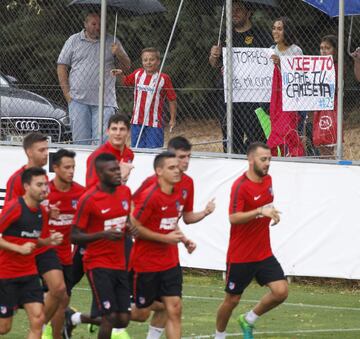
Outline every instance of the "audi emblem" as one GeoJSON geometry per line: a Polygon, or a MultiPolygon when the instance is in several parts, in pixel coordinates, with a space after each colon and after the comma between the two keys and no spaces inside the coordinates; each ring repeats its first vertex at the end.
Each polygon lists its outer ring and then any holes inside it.
{"type": "Polygon", "coordinates": [[[39,123],[36,121],[32,120],[24,120],[20,121],[20,120],[15,123],[15,126],[18,131],[28,131],[26,132],[35,131],[39,131],[40,127],[39,123]]]}

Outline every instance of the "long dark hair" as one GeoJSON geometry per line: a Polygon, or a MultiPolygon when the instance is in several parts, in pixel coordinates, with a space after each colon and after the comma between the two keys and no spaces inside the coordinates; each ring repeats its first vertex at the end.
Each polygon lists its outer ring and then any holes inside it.
{"type": "Polygon", "coordinates": [[[294,28],[292,20],[285,16],[278,17],[280,18],[275,19],[273,23],[280,21],[283,23],[284,37],[284,42],[286,46],[290,46],[297,43],[294,31],[294,28]]]}

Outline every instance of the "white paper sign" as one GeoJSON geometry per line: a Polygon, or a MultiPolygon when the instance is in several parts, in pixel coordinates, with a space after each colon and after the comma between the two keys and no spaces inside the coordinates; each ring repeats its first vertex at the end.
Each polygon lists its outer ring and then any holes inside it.
{"type": "MultiPolygon", "coordinates": [[[[274,66],[270,56],[273,54],[273,50],[265,48],[232,48],[233,58],[233,102],[270,102],[273,71],[274,66]]],[[[224,86],[225,102],[226,100],[226,96],[227,86],[226,81],[227,77],[226,56],[226,48],[223,48],[224,72],[224,86]]]]}
{"type": "Polygon", "coordinates": [[[283,111],[306,111],[333,110],[334,106],[335,86],[336,78],[334,64],[332,56],[281,56],[282,91],[283,111]]]}

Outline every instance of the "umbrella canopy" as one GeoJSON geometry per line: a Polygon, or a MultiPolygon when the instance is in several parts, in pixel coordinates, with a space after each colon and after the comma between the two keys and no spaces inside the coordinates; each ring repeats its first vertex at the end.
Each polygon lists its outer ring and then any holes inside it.
{"type": "MultiPolygon", "coordinates": [[[[109,6],[128,11],[134,14],[141,15],[153,13],[165,12],[166,10],[164,6],[157,0],[107,0],[107,5],[109,6]]],[[[72,0],[68,5],[101,5],[101,0],[72,0]]]]}
{"type": "MultiPolygon", "coordinates": [[[[339,0],[302,0],[305,2],[325,13],[331,17],[335,17],[339,16],[339,0]]],[[[346,0],[344,1],[345,7],[345,15],[348,16],[356,15],[360,15],[360,1],[358,0],[346,0]]]]}

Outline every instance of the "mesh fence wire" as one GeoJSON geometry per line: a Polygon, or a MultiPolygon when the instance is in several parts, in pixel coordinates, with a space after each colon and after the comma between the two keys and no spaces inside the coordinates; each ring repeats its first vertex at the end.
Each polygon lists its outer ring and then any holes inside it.
{"type": "MultiPolygon", "coordinates": [[[[84,28],[84,13],[100,8],[81,5],[68,6],[69,0],[50,1],[40,0],[3,0],[0,4],[0,17],[2,24],[2,47],[0,53],[1,89],[0,98],[1,140],[20,141],[21,136],[33,130],[39,130],[49,135],[54,142],[79,143],[74,136],[80,130],[88,143],[99,143],[98,136],[88,133],[91,128],[80,115],[70,125],[69,108],[59,83],[57,71],[57,61],[66,41],[73,35],[78,33],[84,28]]],[[[292,48],[290,54],[298,54],[300,49],[304,55],[319,56],[321,37],[332,34],[337,36],[338,21],[301,1],[280,0],[276,6],[251,5],[251,30],[244,33],[233,32],[233,46],[244,48],[268,48],[250,55],[250,51],[239,50],[237,56],[247,56],[246,70],[259,76],[252,78],[241,70],[234,69],[233,95],[239,96],[241,102],[233,103],[233,122],[232,145],[233,153],[244,154],[249,141],[260,141],[271,142],[276,154],[285,156],[302,155],[309,157],[332,157],[335,150],[327,145],[336,144],[336,134],[330,129],[333,140],[328,140],[325,147],[314,144],[314,123],[327,129],[325,114],[320,115],[306,107],[291,113],[281,111],[273,114],[275,102],[281,95],[281,86],[274,88],[274,77],[281,83],[281,74],[274,72],[274,67],[269,55],[270,47],[274,48],[279,42],[274,29],[275,18],[286,16],[292,21],[285,24],[285,34],[294,33],[291,42],[300,48],[292,48]],[[261,57],[270,62],[270,75],[261,73],[261,57]],[[277,127],[282,132],[271,141],[271,134],[277,127]],[[241,85],[247,84],[246,90],[241,85]]],[[[169,75],[177,96],[177,110],[176,125],[170,134],[170,101],[165,96],[162,112],[165,140],[172,136],[183,135],[193,143],[195,151],[226,152],[228,143],[227,130],[226,105],[224,97],[224,57],[222,48],[226,43],[226,24],[231,25],[231,19],[224,17],[220,33],[223,0],[185,0],[162,72],[169,75]],[[215,50],[218,54],[214,60],[211,56],[215,50]]],[[[148,46],[157,48],[163,58],[180,1],[160,0],[167,12],[139,16],[110,6],[107,11],[107,33],[114,35],[115,16],[118,12],[116,35],[131,61],[131,68],[123,67],[124,75],[129,75],[142,68],[141,51],[148,46]]],[[[360,159],[357,142],[360,128],[359,107],[359,85],[353,76],[353,60],[345,51],[344,108],[344,158],[353,160],[360,159]]],[[[116,103],[120,112],[132,116],[134,109],[134,89],[132,85],[124,86],[118,78],[116,82],[116,103]]],[[[95,64],[81,70],[89,73],[81,83],[79,91],[95,93],[92,99],[97,100],[98,80],[98,68],[95,64]]],[[[122,64],[111,55],[111,37],[105,54],[108,61],[105,77],[111,82],[110,68],[122,68],[122,64]]],[[[351,51],[360,45],[360,19],[354,16],[351,51]]],[[[345,45],[347,44],[351,18],[345,17],[345,45]]],[[[233,22],[242,20],[238,7],[233,4],[233,22]]],[[[105,101],[112,89],[110,84],[105,91],[105,101]]],[[[151,92],[145,83],[141,90],[151,92]]],[[[75,66],[68,65],[68,71],[73,71],[75,66]]]]}

